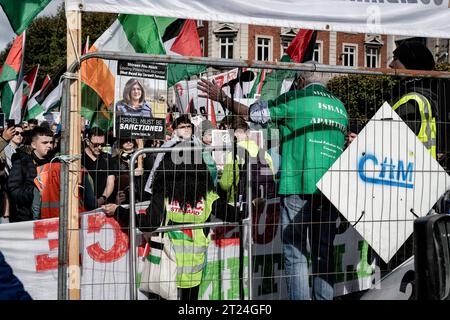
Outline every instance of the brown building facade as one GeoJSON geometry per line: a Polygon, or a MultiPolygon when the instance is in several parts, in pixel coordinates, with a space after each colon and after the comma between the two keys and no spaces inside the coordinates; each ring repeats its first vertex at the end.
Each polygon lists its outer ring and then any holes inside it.
{"type": "MultiPolygon", "coordinates": [[[[279,61],[283,55],[285,50],[296,36],[298,29],[238,24],[198,21],[198,31],[204,55],[209,57],[231,59],[249,59],[273,61],[279,61]]],[[[314,60],[320,63],[332,65],[341,65],[353,67],[384,68],[388,66],[390,56],[395,45],[393,36],[319,31],[317,37],[314,55],[314,60]]]]}

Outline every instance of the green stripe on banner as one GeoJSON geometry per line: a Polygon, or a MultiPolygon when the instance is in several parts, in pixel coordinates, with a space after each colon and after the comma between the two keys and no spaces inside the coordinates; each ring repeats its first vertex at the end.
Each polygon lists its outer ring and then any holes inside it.
{"type": "Polygon", "coordinates": [[[148,255],[147,258],[147,260],[154,264],[160,264],[161,258],[156,256],[150,255],[148,255]]]}
{"type": "Polygon", "coordinates": [[[16,80],[18,76],[18,72],[13,68],[10,66],[6,64],[4,64],[0,75],[0,83],[7,82],[7,81],[16,80]]]}
{"type": "Polygon", "coordinates": [[[262,75],[263,69],[260,69],[254,82],[254,84],[249,94],[248,95],[249,98],[253,98],[254,96],[257,92],[258,88],[259,87],[262,75]]]}
{"type": "Polygon", "coordinates": [[[12,103],[12,102],[14,98],[14,94],[11,88],[11,83],[15,83],[15,81],[11,81],[6,83],[2,86],[1,97],[1,106],[3,113],[5,113],[7,119],[9,119],[12,103]]]}
{"type": "Polygon", "coordinates": [[[200,65],[178,64],[169,64],[167,71],[167,86],[170,87],[174,85],[178,82],[184,80],[188,80],[191,75],[196,75],[206,71],[207,66],[200,65]]]}
{"type": "Polygon", "coordinates": [[[141,273],[137,273],[137,285],[136,283],[137,288],[139,288],[141,283],[141,273]]]}
{"type": "Polygon", "coordinates": [[[39,104],[35,104],[31,109],[28,109],[26,118],[25,119],[25,120],[34,119],[38,116],[44,112],[44,111],[43,107],[39,104]]]}
{"type": "Polygon", "coordinates": [[[173,22],[178,19],[174,18],[158,17],[154,17],[155,22],[158,28],[158,32],[161,38],[164,35],[165,31],[169,25],[173,23],[173,22]]]}
{"type": "MultiPolygon", "coordinates": [[[[280,94],[284,79],[295,78],[297,72],[288,70],[272,70],[272,73],[267,73],[265,78],[261,92],[261,100],[271,100],[277,98],[280,94]]],[[[284,55],[281,60],[281,62],[290,62],[292,61],[288,55],[284,55]]]]}
{"type": "Polygon", "coordinates": [[[180,231],[170,231],[169,233],[168,231],[169,237],[169,238],[177,240],[187,240],[192,242],[193,240],[188,236],[184,233],[180,231]]]}
{"type": "Polygon", "coordinates": [[[137,53],[158,54],[165,54],[165,50],[160,40],[160,36],[158,33],[157,25],[154,18],[150,16],[132,15],[120,15],[118,19],[122,26],[123,30],[126,35],[129,42],[133,47],[137,53]]]}

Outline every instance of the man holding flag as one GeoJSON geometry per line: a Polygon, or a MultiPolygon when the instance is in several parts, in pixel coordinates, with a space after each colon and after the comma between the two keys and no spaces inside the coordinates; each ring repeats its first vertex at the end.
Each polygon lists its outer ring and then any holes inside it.
{"type": "MultiPolygon", "coordinates": [[[[291,299],[307,300],[311,299],[324,300],[332,300],[334,295],[335,267],[333,249],[337,212],[333,205],[319,191],[316,184],[343,151],[348,120],[348,116],[344,106],[326,87],[325,78],[315,72],[302,72],[297,74],[289,92],[267,101],[259,101],[248,107],[233,100],[224,94],[221,88],[208,80],[201,79],[198,84],[198,89],[204,93],[200,96],[218,101],[233,113],[253,122],[264,125],[272,123],[279,127],[282,144],[281,174],[278,192],[281,198],[281,222],[284,262],[289,295],[291,299]],[[309,285],[309,255],[312,263],[312,289],[309,285]]],[[[297,45],[305,39],[300,38],[304,33],[300,32],[293,42],[297,49],[288,51],[295,62],[303,61],[306,50],[311,45],[297,45]]]]}

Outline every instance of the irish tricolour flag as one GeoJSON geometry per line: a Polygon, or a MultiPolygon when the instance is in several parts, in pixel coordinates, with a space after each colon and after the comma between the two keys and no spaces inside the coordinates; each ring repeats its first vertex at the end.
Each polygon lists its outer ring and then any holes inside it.
{"type": "Polygon", "coordinates": [[[25,44],[25,33],[23,33],[15,39],[0,73],[0,106],[7,119],[14,119],[18,124],[21,119],[21,110],[23,94],[21,85],[23,76],[22,65],[23,67],[23,56],[25,44]]]}
{"type": "MultiPolygon", "coordinates": [[[[178,19],[136,15],[120,15],[116,21],[97,40],[88,52],[105,51],[113,51],[133,53],[162,54],[172,55],[201,56],[202,54],[195,21],[178,19]]],[[[82,63],[81,74],[83,83],[82,110],[83,116],[98,126],[105,127],[109,123],[110,115],[108,108],[114,101],[115,77],[118,62],[99,59],[90,59],[82,63]]],[[[169,87],[182,79],[205,70],[204,66],[169,65],[167,78],[169,87]]]]}

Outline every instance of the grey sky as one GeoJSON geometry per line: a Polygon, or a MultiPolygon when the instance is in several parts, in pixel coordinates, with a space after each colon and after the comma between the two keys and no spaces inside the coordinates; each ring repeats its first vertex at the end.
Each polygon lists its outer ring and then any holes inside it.
{"type": "MultiPolygon", "coordinates": [[[[4,12],[0,8],[0,31],[1,29],[0,36],[0,52],[4,50],[7,44],[15,38],[15,34],[11,28],[4,12]]],[[[52,15],[56,13],[57,7],[65,0],[52,0],[48,5],[38,16],[45,15],[52,15]]]]}

